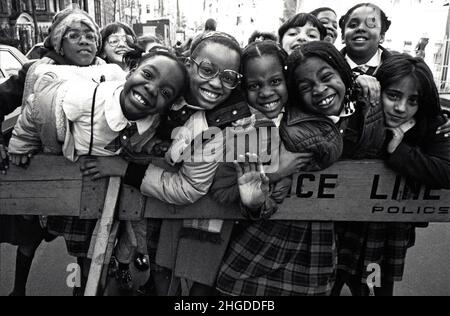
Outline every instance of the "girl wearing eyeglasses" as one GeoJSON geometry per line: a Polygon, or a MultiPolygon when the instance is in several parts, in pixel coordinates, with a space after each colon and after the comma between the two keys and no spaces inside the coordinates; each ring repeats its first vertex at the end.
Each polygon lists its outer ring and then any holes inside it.
{"type": "MultiPolygon", "coordinates": [[[[188,205],[196,202],[208,193],[213,181],[218,165],[217,156],[205,157],[206,145],[221,150],[223,146],[223,138],[215,137],[208,141],[200,141],[200,150],[194,150],[191,157],[185,156],[192,151],[191,143],[212,127],[224,128],[246,115],[250,116],[247,105],[239,95],[241,49],[237,41],[230,35],[219,32],[210,32],[195,39],[191,47],[190,58],[186,61],[189,77],[189,89],[182,100],[173,105],[166,122],[160,125],[165,128],[160,133],[174,139],[167,153],[164,166],[153,164],[144,167],[132,164],[128,165],[124,181],[139,188],[144,195],[155,198],[167,203],[177,205],[188,205]]],[[[220,265],[222,257],[214,252],[216,243],[223,239],[222,234],[231,234],[231,229],[220,220],[194,221],[163,221],[149,220],[147,235],[151,266],[151,277],[146,286],[147,291],[154,289],[157,295],[167,295],[173,277],[189,279],[194,285],[190,291],[190,295],[209,295],[214,291],[215,280],[205,280],[205,274],[214,269],[208,265],[220,265]]],[[[121,176],[110,171],[102,176],[121,176]]]]}
{"type": "Polygon", "coordinates": [[[135,34],[133,30],[127,25],[123,23],[119,22],[115,22],[108,25],[101,30],[102,42],[102,49],[99,54],[100,57],[104,59],[108,63],[113,63],[119,65],[122,69],[126,71],[128,70],[126,64],[123,59],[124,55],[131,50],[130,45],[132,44],[136,44],[137,39],[135,34]]]}
{"type": "MultiPolygon", "coordinates": [[[[49,35],[43,44],[49,51],[42,59],[32,64],[25,65],[18,76],[11,77],[8,81],[0,86],[0,97],[1,101],[0,112],[0,124],[5,114],[9,114],[22,104],[22,99],[27,100],[36,77],[35,70],[37,66],[42,64],[61,65],[71,65],[81,67],[104,64],[104,60],[95,57],[101,45],[99,28],[90,16],[84,11],[77,9],[66,9],[56,15],[49,30],[49,35]]],[[[7,242],[19,246],[17,251],[15,281],[12,296],[24,296],[26,292],[26,286],[35,252],[43,240],[51,241],[55,237],[48,233],[47,229],[41,228],[38,217],[26,218],[19,216],[0,216],[0,242],[7,242]]],[[[79,263],[82,263],[81,255],[77,251],[77,242],[69,244],[69,252],[80,258],[79,263]]],[[[87,229],[84,221],[70,221],[71,227],[80,227],[87,229]]],[[[8,165],[0,154],[0,171],[6,172],[8,165]]],[[[21,158],[25,165],[29,158],[25,155],[21,158]]],[[[0,132],[0,153],[2,152],[3,145],[0,132]]],[[[68,223],[65,218],[60,218],[60,222],[68,223]]]]}

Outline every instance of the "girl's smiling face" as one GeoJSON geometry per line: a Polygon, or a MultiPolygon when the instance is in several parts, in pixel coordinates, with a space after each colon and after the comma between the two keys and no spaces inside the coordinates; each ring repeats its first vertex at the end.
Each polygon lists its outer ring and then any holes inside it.
{"type": "Polygon", "coordinates": [[[381,12],[377,9],[370,6],[364,6],[356,9],[350,16],[347,23],[345,25],[343,42],[346,44],[348,54],[357,62],[365,63],[377,52],[379,45],[383,42],[384,37],[381,33],[382,28],[381,19],[381,12]]]}
{"type": "Polygon", "coordinates": [[[336,14],[332,11],[321,11],[317,16],[318,20],[324,25],[327,31],[327,35],[324,40],[334,44],[337,38],[338,34],[338,23],[336,14]]]}
{"type": "Polygon", "coordinates": [[[128,120],[135,121],[151,115],[158,114],[166,112],[180,94],[182,90],[184,83],[183,77],[184,75],[178,64],[173,60],[165,56],[155,56],[146,60],[135,69],[130,72],[121,95],[121,103],[125,116],[128,120]]]}
{"type": "Polygon", "coordinates": [[[219,71],[232,70],[238,73],[240,65],[240,57],[238,52],[221,44],[212,42],[208,42],[205,46],[199,49],[199,51],[194,58],[195,62],[190,60],[187,64],[190,80],[190,86],[188,96],[188,100],[192,105],[200,107],[205,110],[209,110],[213,109],[228,99],[233,90],[224,86],[218,75],[212,79],[205,79],[200,76],[198,70],[199,65],[202,61],[206,61],[217,66],[219,71]]]}
{"type": "Polygon", "coordinates": [[[308,42],[315,41],[320,41],[320,32],[317,27],[316,27],[309,22],[307,22],[304,26],[300,27],[291,28],[287,31],[283,37],[282,42],[282,46],[285,51],[290,55],[295,49],[308,42]]]}
{"type": "Polygon", "coordinates": [[[268,55],[264,55],[261,57],[250,59],[245,67],[246,71],[245,75],[245,82],[247,93],[247,98],[250,105],[254,108],[265,114],[269,119],[277,118],[288,101],[288,92],[286,84],[285,76],[283,72],[283,67],[280,62],[276,57],[268,55]]]}
{"type": "Polygon", "coordinates": [[[388,87],[382,91],[382,99],[386,120],[387,126],[391,128],[397,128],[414,118],[419,109],[419,97],[418,86],[415,79],[411,77],[405,77],[400,81],[388,87]]]}
{"type": "Polygon", "coordinates": [[[107,60],[111,63],[117,64],[121,66],[124,64],[123,59],[124,55],[132,49],[128,45],[128,41],[133,41],[132,36],[126,34],[126,33],[122,28],[118,32],[110,35],[105,42],[104,53],[107,60]]]}
{"type": "Polygon", "coordinates": [[[322,114],[328,116],[338,116],[341,111],[345,97],[346,89],[344,82],[337,71],[326,62],[317,57],[310,57],[301,64],[295,70],[296,85],[299,97],[306,109],[315,113],[322,114]]]}

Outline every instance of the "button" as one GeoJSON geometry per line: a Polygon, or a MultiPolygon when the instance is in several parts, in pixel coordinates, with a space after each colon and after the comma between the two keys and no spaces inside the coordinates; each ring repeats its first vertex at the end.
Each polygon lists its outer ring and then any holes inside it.
{"type": "Polygon", "coordinates": [[[222,120],[218,119],[217,118],[216,123],[218,123],[222,120]]]}
{"type": "Polygon", "coordinates": [[[340,130],[340,133],[343,134],[344,132],[344,130],[340,130]]]}
{"type": "Polygon", "coordinates": [[[127,136],[123,136],[123,139],[126,140],[127,138],[127,136]]]}
{"type": "Polygon", "coordinates": [[[232,116],[233,114],[234,116],[238,114],[237,110],[235,110],[232,112],[232,116]]]}
{"type": "Polygon", "coordinates": [[[182,115],[185,115],[186,113],[186,111],[184,109],[182,112],[182,115]]]}

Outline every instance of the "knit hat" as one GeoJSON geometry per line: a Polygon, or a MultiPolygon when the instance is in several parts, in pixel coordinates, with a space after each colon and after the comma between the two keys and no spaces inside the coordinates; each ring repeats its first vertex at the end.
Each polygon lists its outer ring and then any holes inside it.
{"type": "Polygon", "coordinates": [[[100,30],[98,26],[95,22],[84,10],[68,8],[58,13],[54,18],[53,22],[49,30],[49,34],[44,42],[44,46],[48,49],[53,50],[58,53],[60,52],[62,45],[63,37],[72,24],[78,22],[82,23],[88,26],[96,34],[96,38],[97,48],[100,49],[101,47],[101,39],[100,30]]]}

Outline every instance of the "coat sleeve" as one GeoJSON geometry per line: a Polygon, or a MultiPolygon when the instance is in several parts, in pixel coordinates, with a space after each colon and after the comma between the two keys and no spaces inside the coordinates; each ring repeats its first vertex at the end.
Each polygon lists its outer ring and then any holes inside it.
{"type": "Polygon", "coordinates": [[[34,111],[33,106],[33,100],[34,96],[32,95],[26,102],[24,108],[17,121],[13,131],[12,136],[9,143],[9,152],[13,154],[27,154],[31,152],[35,152],[40,151],[41,147],[41,143],[35,119],[34,111]]]}
{"type": "Polygon", "coordinates": [[[153,164],[149,165],[141,186],[141,193],[147,196],[153,197],[170,204],[179,205],[186,205],[193,204],[208,193],[214,179],[220,160],[219,158],[223,155],[223,138],[218,136],[210,140],[207,144],[209,149],[214,148],[217,150],[210,156],[206,156],[212,152],[207,150],[205,144],[202,145],[202,150],[198,151],[194,150],[189,160],[185,159],[180,168],[177,172],[171,172],[164,169],[153,164]]]}
{"type": "Polygon", "coordinates": [[[33,152],[40,151],[42,146],[41,136],[38,124],[43,122],[38,122],[37,115],[39,111],[44,111],[52,108],[52,104],[55,100],[55,97],[60,90],[61,83],[54,81],[54,78],[50,76],[43,76],[37,80],[34,86],[33,91],[25,102],[23,109],[14,128],[9,145],[9,152],[15,154],[26,154],[33,152]]]}
{"type": "Polygon", "coordinates": [[[442,135],[436,135],[434,128],[434,132],[430,132],[426,138],[426,145],[422,146],[412,146],[405,143],[401,143],[393,154],[388,157],[388,164],[396,171],[402,175],[409,177],[433,188],[446,189],[450,189],[450,138],[447,138],[442,135]]]}

